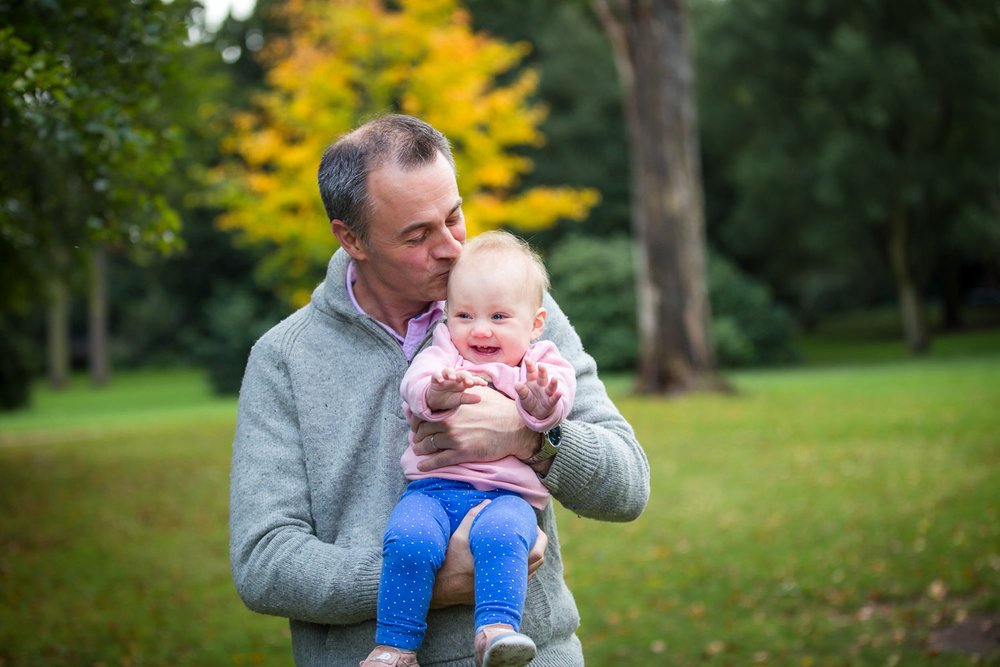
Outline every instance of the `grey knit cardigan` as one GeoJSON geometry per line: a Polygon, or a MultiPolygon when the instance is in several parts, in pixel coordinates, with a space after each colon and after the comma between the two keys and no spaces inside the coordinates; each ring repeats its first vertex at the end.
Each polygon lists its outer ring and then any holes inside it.
{"type": "MultiPolygon", "coordinates": [[[[399,388],[407,363],[398,343],[377,322],[355,311],[344,286],[349,257],[341,249],[332,256],[325,281],[316,288],[309,303],[262,336],[251,351],[240,394],[231,470],[230,531],[231,566],[237,591],[250,610],[290,618],[293,655],[299,667],[357,665],[374,645],[376,604],[383,532],[389,515],[406,484],[398,461],[408,441],[399,388]]],[[[550,296],[545,299],[549,313],[545,335],[577,369],[578,387],[574,408],[563,428],[562,446],[543,482],[558,502],[578,515],[609,521],[631,521],[643,511],[649,494],[649,464],[630,427],[610,400],[574,330],[550,296]]],[[[552,504],[538,518],[549,539],[544,565],[529,584],[522,629],[536,641],[540,650],[532,666],[582,666],[582,651],[575,633],[580,617],[566,584],[552,504]]],[[[427,637],[418,654],[421,666],[471,667],[473,663],[472,607],[456,606],[429,612],[427,637]]]]}

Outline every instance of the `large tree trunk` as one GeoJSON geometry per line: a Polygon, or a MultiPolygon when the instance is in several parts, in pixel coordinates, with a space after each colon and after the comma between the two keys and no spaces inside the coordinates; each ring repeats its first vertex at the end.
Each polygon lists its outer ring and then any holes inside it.
{"type": "Polygon", "coordinates": [[[695,102],[694,73],[688,36],[686,11],[681,0],[594,0],[595,7],[612,44],[624,93],[631,148],[633,233],[636,246],[640,340],[640,365],[637,381],[639,392],[660,393],[692,390],[716,385],[714,355],[709,331],[710,315],[706,277],[703,200],[695,102]]]}
{"type": "Polygon", "coordinates": [[[110,375],[107,342],[108,297],[107,280],[107,254],[105,249],[98,246],[93,249],[91,259],[88,339],[89,351],[89,369],[92,383],[97,386],[103,386],[107,384],[110,375]]]}
{"type": "Polygon", "coordinates": [[[61,278],[52,278],[49,293],[49,303],[47,313],[47,371],[49,385],[54,389],[63,389],[68,385],[70,362],[69,331],[69,297],[66,285],[61,278]]]}
{"type": "Polygon", "coordinates": [[[926,353],[931,345],[923,301],[909,267],[908,238],[908,221],[905,209],[900,206],[891,214],[888,244],[888,253],[895,280],[905,341],[911,354],[918,355],[926,353]]]}

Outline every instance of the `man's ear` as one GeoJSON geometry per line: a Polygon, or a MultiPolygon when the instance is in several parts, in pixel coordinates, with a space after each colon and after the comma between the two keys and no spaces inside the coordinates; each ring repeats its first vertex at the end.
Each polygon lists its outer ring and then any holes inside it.
{"type": "Polygon", "coordinates": [[[362,260],[367,259],[367,255],[364,246],[353,231],[351,231],[343,221],[339,219],[334,219],[330,221],[332,232],[340,244],[351,257],[356,260],[362,260]]]}
{"type": "Polygon", "coordinates": [[[533,341],[539,338],[544,331],[546,316],[547,318],[547,310],[543,307],[539,307],[535,315],[532,326],[531,339],[533,341]]]}

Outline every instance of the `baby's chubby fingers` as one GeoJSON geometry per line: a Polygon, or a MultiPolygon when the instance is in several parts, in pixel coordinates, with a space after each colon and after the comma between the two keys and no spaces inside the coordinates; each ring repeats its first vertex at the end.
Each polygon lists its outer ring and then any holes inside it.
{"type": "Polygon", "coordinates": [[[529,359],[525,359],[524,362],[526,373],[526,382],[530,383],[535,381],[539,367],[533,360],[529,359]]]}
{"type": "Polygon", "coordinates": [[[523,383],[516,383],[514,387],[516,393],[519,399],[523,402],[528,401],[532,395],[532,393],[527,384],[523,383]]]}
{"type": "Polygon", "coordinates": [[[475,375],[467,371],[456,371],[456,376],[455,381],[463,385],[467,388],[470,388],[476,386],[487,386],[488,384],[485,379],[477,375],[475,375]]]}
{"type": "Polygon", "coordinates": [[[546,366],[542,364],[538,364],[537,369],[537,377],[536,381],[539,386],[544,387],[548,384],[549,380],[548,372],[546,366]]]}

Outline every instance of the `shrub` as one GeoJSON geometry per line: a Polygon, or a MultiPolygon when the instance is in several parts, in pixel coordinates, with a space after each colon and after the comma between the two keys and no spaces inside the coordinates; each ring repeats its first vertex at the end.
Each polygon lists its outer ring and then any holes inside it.
{"type": "Polygon", "coordinates": [[[637,357],[636,303],[631,243],[627,237],[600,238],[579,236],[571,236],[554,247],[547,259],[553,294],[579,334],[587,351],[595,358],[601,370],[625,370],[634,368],[637,357]]]}
{"type": "Polygon", "coordinates": [[[250,350],[255,342],[277,321],[278,317],[266,309],[252,291],[224,288],[216,291],[206,305],[206,334],[197,346],[198,363],[206,370],[212,390],[219,394],[236,394],[239,390],[250,350]]]}
{"type": "Polygon", "coordinates": [[[772,365],[794,361],[796,357],[792,346],[795,329],[795,322],[786,308],[776,301],[768,287],[742,271],[721,255],[710,253],[708,265],[709,290],[712,310],[712,333],[719,367],[734,367],[756,365],[772,365]]]}
{"type": "Polygon", "coordinates": [[[30,360],[28,354],[30,339],[12,324],[0,317],[0,411],[17,409],[25,407],[29,404],[33,377],[30,360]]]}
{"type": "MultiPolygon", "coordinates": [[[[604,238],[576,236],[567,239],[554,247],[547,259],[553,293],[577,330],[587,350],[596,360],[602,370],[631,370],[637,363],[638,343],[632,245],[627,236],[604,238]]],[[[766,286],[740,270],[722,256],[710,252],[708,264],[708,283],[713,316],[711,329],[720,368],[784,363],[795,360],[792,344],[794,320],[766,286]]]]}

